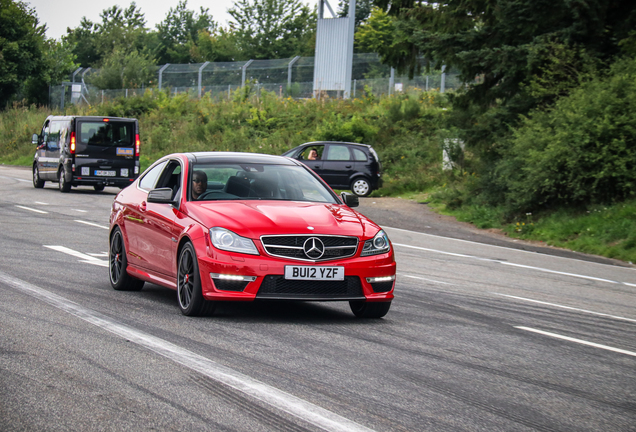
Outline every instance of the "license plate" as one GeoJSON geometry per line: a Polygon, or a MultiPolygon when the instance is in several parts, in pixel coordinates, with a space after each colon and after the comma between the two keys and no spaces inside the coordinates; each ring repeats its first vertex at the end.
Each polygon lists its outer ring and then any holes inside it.
{"type": "Polygon", "coordinates": [[[96,170],[95,173],[96,176],[110,176],[108,177],[116,176],[116,171],[112,171],[96,170]]]}
{"type": "Polygon", "coordinates": [[[290,280],[344,280],[345,272],[342,266],[331,267],[323,266],[285,266],[285,279],[290,280]]]}

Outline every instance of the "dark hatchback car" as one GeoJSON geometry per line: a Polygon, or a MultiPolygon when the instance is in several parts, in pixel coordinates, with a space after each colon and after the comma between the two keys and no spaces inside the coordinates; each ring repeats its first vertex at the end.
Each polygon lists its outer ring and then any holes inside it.
{"type": "Polygon", "coordinates": [[[106,186],[115,186],[123,188],[131,184],[139,175],[139,149],[140,145],[138,121],[132,118],[85,116],[49,116],[45,121],[40,133],[33,135],[32,142],[37,145],[33,165],[33,184],[35,188],[43,188],[46,181],[57,182],[61,192],[68,192],[74,186],[93,186],[96,191],[101,191],[106,186]]]}
{"type": "Polygon", "coordinates": [[[282,155],[301,161],[315,172],[331,187],[335,189],[347,189],[359,196],[364,197],[382,186],[382,165],[376,152],[370,145],[345,142],[334,142],[323,141],[306,143],[292,149],[282,155]]]}

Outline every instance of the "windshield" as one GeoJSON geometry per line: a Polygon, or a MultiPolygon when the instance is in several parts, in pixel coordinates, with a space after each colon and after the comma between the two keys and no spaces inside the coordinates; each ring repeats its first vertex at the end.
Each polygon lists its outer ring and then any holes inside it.
{"type": "Polygon", "coordinates": [[[193,164],[192,169],[192,179],[189,186],[189,197],[193,200],[202,201],[225,200],[264,200],[305,201],[337,204],[337,200],[333,193],[302,166],[254,164],[220,164],[193,164]]]}
{"type": "Polygon", "coordinates": [[[108,122],[100,121],[95,122],[84,122],[80,123],[80,130],[78,144],[88,145],[109,146],[131,146],[134,144],[133,133],[133,122],[118,122],[112,121],[108,122]]]}

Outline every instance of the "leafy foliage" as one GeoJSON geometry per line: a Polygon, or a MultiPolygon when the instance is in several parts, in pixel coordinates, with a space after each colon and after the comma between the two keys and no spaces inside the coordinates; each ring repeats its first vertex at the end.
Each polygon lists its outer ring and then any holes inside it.
{"type": "Polygon", "coordinates": [[[311,11],[308,6],[300,0],[236,0],[233,8],[227,10],[234,20],[230,25],[235,34],[238,46],[244,59],[267,59],[288,58],[297,55],[311,55],[313,51],[312,41],[315,36],[316,22],[316,13],[311,11]]]}
{"type": "Polygon", "coordinates": [[[135,51],[127,52],[118,48],[102,60],[102,66],[97,74],[91,75],[87,82],[103,89],[139,88],[145,85],[149,85],[156,75],[156,69],[155,62],[145,54],[135,51]]]}

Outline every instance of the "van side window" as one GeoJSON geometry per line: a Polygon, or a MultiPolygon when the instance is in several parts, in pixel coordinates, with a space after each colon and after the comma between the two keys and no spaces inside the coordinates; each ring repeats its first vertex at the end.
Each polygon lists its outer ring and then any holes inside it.
{"type": "Polygon", "coordinates": [[[43,144],[47,144],[48,141],[49,127],[50,122],[47,120],[44,125],[41,132],[40,137],[42,141],[40,142],[43,144]]]}
{"type": "Polygon", "coordinates": [[[149,190],[154,189],[157,179],[163,170],[167,162],[167,160],[157,165],[145,173],[139,184],[140,189],[149,190]]]}
{"type": "Polygon", "coordinates": [[[62,124],[58,121],[53,121],[50,125],[48,137],[47,141],[47,145],[49,149],[55,149],[59,148],[60,133],[62,124]]]}

